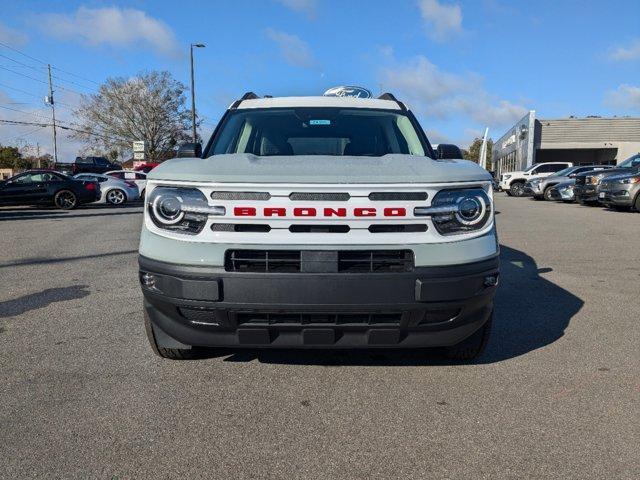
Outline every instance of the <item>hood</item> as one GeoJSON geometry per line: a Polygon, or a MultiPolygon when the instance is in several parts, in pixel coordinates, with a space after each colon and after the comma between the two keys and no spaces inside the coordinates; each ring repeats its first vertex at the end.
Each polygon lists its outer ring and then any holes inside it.
{"type": "Polygon", "coordinates": [[[637,171],[631,168],[611,168],[613,169],[597,170],[593,170],[576,175],[582,177],[592,176],[603,175],[603,178],[612,176],[614,175],[631,174],[637,171]]]}
{"type": "Polygon", "coordinates": [[[227,154],[212,156],[206,159],[194,158],[180,158],[166,161],[150,172],[147,178],[151,180],[163,180],[230,183],[329,183],[334,184],[381,183],[426,183],[484,181],[492,181],[491,175],[473,162],[465,160],[435,160],[427,157],[397,154],[389,154],[379,157],[357,156],[326,156],[322,155],[296,156],[257,156],[250,154],[227,154]]]}

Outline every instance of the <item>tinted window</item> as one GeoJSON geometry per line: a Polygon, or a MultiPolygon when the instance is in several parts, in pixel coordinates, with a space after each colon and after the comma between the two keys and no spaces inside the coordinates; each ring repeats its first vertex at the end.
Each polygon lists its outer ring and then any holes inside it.
{"type": "Polygon", "coordinates": [[[94,157],[94,161],[96,165],[101,166],[108,166],[109,164],[108,160],[106,158],[100,157],[94,157]]]}
{"type": "Polygon", "coordinates": [[[627,159],[618,165],[618,167],[627,168],[640,166],[640,154],[631,157],[627,159]]]}
{"type": "Polygon", "coordinates": [[[135,176],[136,180],[146,180],[146,175],[142,173],[136,173],[135,176]]]}
{"type": "Polygon", "coordinates": [[[124,177],[124,172],[111,172],[113,173],[109,173],[109,176],[116,178],[123,179],[124,177]]]}
{"type": "Polygon", "coordinates": [[[276,108],[272,109],[256,109],[232,111],[226,118],[208,154],[247,153],[263,156],[286,155],[335,155],[380,156],[391,153],[407,154],[425,156],[425,148],[411,119],[402,112],[385,110],[329,108],[276,108]]]}

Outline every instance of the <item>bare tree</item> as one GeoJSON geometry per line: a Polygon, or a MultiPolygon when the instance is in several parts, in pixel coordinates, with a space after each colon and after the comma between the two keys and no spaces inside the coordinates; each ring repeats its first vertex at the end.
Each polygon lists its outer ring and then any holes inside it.
{"type": "Polygon", "coordinates": [[[74,113],[79,122],[77,130],[72,136],[85,142],[91,150],[127,152],[131,150],[133,141],[145,140],[147,148],[147,157],[151,160],[160,160],[168,158],[178,142],[188,140],[190,127],[190,111],[185,106],[185,86],[173,78],[168,71],[157,72],[141,73],[135,78],[110,78],[101,86],[96,94],[83,96],[79,107],[74,113]]]}

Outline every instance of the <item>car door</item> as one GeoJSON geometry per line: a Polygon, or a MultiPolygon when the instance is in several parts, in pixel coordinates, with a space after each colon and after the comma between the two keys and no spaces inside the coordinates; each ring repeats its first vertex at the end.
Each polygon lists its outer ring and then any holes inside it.
{"type": "Polygon", "coordinates": [[[39,203],[46,192],[46,187],[43,182],[42,175],[38,173],[25,173],[11,179],[4,184],[0,192],[1,201],[5,205],[29,205],[39,203]]]}

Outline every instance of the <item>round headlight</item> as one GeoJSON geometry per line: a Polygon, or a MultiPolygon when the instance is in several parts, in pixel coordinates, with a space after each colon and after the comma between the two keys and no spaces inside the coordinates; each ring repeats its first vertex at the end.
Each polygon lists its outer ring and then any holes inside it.
{"type": "Polygon", "coordinates": [[[183,202],[182,198],[174,193],[166,193],[160,195],[155,198],[152,204],[153,213],[159,221],[167,225],[172,225],[180,222],[184,216],[184,213],[181,208],[183,202]]]}
{"type": "Polygon", "coordinates": [[[158,186],[153,189],[147,198],[148,214],[153,223],[159,228],[193,235],[199,233],[204,226],[208,218],[209,208],[206,198],[200,190],[195,188],[158,186]]]}
{"type": "Polygon", "coordinates": [[[484,200],[480,197],[474,197],[466,197],[460,200],[458,204],[458,210],[455,214],[459,222],[465,225],[473,225],[480,222],[482,220],[486,207],[484,200]]]}

